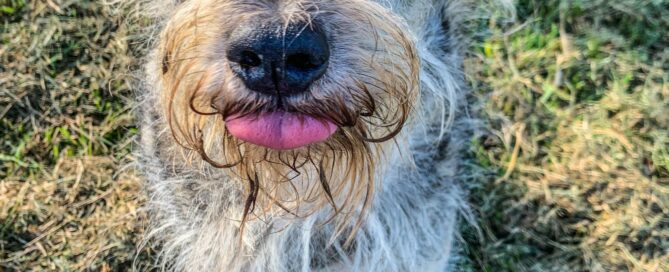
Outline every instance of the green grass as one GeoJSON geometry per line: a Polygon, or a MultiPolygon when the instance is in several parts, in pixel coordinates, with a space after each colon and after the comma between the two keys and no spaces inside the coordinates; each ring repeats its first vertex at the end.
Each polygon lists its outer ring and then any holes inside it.
{"type": "Polygon", "coordinates": [[[469,264],[472,270],[500,271],[669,271],[669,166],[667,160],[669,145],[669,44],[669,1],[525,1],[519,1],[517,22],[510,25],[492,24],[489,35],[475,47],[467,66],[487,127],[483,134],[473,140],[472,170],[486,175],[470,180],[471,198],[480,219],[480,230],[466,228],[465,240],[469,242],[469,264]]]}
{"type": "MultiPolygon", "coordinates": [[[[465,65],[485,129],[471,140],[472,150],[467,165],[470,200],[479,219],[477,227],[463,226],[463,238],[467,243],[461,265],[472,271],[669,271],[669,48],[669,0],[545,0],[518,0],[517,17],[513,22],[497,18],[473,23],[478,36],[465,65]]],[[[0,225],[0,271],[50,270],[55,271],[126,271],[136,257],[141,271],[153,266],[152,249],[136,249],[143,231],[141,182],[133,171],[119,167],[132,161],[132,139],[137,133],[132,115],[133,95],[130,87],[142,48],[132,37],[142,27],[128,23],[98,0],[64,1],[0,0],[0,225]]]]}
{"type": "MultiPolygon", "coordinates": [[[[138,210],[141,200],[139,179],[130,171],[122,171],[118,167],[130,161],[131,143],[136,131],[131,111],[133,96],[130,85],[139,52],[133,50],[133,41],[128,38],[131,31],[110,8],[100,5],[101,1],[46,1],[0,0],[0,178],[0,271],[50,270],[54,271],[101,270],[110,269],[122,271],[132,263],[142,231],[142,215],[138,210]]],[[[147,251],[143,251],[138,259],[147,260],[147,251]]]]}

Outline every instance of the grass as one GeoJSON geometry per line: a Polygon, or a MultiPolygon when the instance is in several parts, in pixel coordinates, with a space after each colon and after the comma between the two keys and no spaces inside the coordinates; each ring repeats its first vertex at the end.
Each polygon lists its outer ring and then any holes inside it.
{"type": "MultiPolygon", "coordinates": [[[[75,271],[87,269],[96,271],[123,270],[132,263],[142,231],[142,215],[138,210],[141,200],[140,183],[135,173],[118,168],[132,159],[131,152],[132,139],[136,132],[132,112],[131,71],[140,52],[134,51],[129,29],[112,10],[96,1],[48,1],[0,0],[0,178],[0,271],[26,271],[30,270],[75,271]]],[[[147,259],[148,253],[141,252],[139,260],[147,259]]]]}
{"type": "MultiPolygon", "coordinates": [[[[513,22],[492,19],[474,24],[479,35],[466,63],[479,114],[487,126],[471,141],[472,150],[467,165],[470,200],[479,218],[478,227],[463,226],[463,238],[467,243],[461,265],[470,271],[669,271],[669,53],[669,1],[665,0],[545,0],[518,0],[517,17],[513,22]]],[[[152,249],[136,249],[143,231],[141,182],[133,170],[120,167],[132,161],[132,140],[137,131],[132,116],[133,96],[130,86],[142,47],[132,38],[138,27],[124,22],[118,14],[94,0],[68,1],[0,0],[0,233],[0,271],[54,270],[59,271],[126,271],[135,260],[141,271],[153,267],[152,249]]]]}
{"type": "Polygon", "coordinates": [[[500,271],[669,271],[669,49],[668,1],[541,1],[519,0],[517,24],[505,25],[489,22],[489,35],[477,45],[466,64],[488,129],[473,141],[472,170],[487,174],[466,183],[471,187],[471,199],[479,215],[480,230],[468,229],[464,238],[470,243],[469,254],[472,270],[500,271]]]}

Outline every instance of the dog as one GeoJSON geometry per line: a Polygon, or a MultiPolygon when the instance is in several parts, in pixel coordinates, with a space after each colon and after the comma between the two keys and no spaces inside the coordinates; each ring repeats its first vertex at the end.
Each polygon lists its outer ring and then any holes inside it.
{"type": "Polygon", "coordinates": [[[142,3],[155,22],[156,30],[146,62],[141,87],[141,133],[139,159],[149,198],[147,206],[152,221],[146,238],[159,244],[162,269],[176,271],[452,271],[458,255],[456,234],[458,222],[467,207],[458,178],[458,165],[470,136],[473,119],[466,111],[467,90],[462,66],[465,43],[459,28],[468,15],[472,3],[464,0],[155,0],[142,3]]]}

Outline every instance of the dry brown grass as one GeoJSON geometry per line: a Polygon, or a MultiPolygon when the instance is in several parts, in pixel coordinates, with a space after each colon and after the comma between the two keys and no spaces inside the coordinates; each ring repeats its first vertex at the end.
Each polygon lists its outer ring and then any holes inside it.
{"type": "MultiPolygon", "coordinates": [[[[139,53],[131,50],[134,45],[128,27],[118,16],[98,1],[42,1],[0,0],[0,146],[0,246],[0,271],[47,270],[51,271],[104,270],[126,271],[136,256],[138,242],[141,237],[143,215],[138,211],[141,201],[139,179],[130,171],[123,171],[118,167],[132,160],[129,154],[134,133],[131,106],[130,72],[139,53]]],[[[139,253],[140,264],[148,263],[149,249],[139,253]]]]}
{"type": "MultiPolygon", "coordinates": [[[[137,176],[132,173],[121,173],[115,177],[116,164],[112,159],[101,157],[78,157],[76,158],[63,158],[57,162],[51,173],[46,173],[38,179],[16,180],[9,178],[0,183],[0,203],[0,217],[4,222],[2,226],[3,237],[1,267],[12,270],[23,271],[30,269],[60,271],[74,270],[79,271],[84,269],[110,271],[122,271],[130,267],[137,253],[144,215],[138,210],[141,203],[140,184],[137,176]]],[[[137,257],[141,261],[147,260],[150,252],[145,250],[137,257]]]]}
{"type": "Polygon", "coordinates": [[[531,1],[520,1],[518,22],[509,26],[493,25],[491,35],[480,44],[475,56],[468,63],[488,127],[484,135],[474,140],[476,166],[470,171],[484,171],[490,175],[471,179],[472,199],[480,215],[481,235],[473,231],[468,237],[474,270],[549,271],[669,271],[669,73],[669,38],[668,1],[531,1]]]}

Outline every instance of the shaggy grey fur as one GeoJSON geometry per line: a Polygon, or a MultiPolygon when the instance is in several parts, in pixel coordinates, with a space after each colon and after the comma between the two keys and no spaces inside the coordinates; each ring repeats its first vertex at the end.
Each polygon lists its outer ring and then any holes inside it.
{"type": "MultiPolygon", "coordinates": [[[[382,5],[405,18],[415,39],[421,62],[421,100],[395,146],[385,151],[391,159],[380,163],[384,172],[378,175],[373,203],[350,247],[344,247],[342,238],[328,245],[333,226],[317,224],[333,212],[327,207],[315,214],[302,219],[286,219],[279,216],[248,222],[240,245],[239,218],[242,213],[245,194],[238,182],[212,167],[192,166],[172,155],[182,148],[175,143],[159,104],[160,88],[155,70],[147,69],[142,88],[142,111],[140,164],[146,179],[150,199],[148,206],[153,221],[149,236],[160,243],[164,269],[179,271],[448,271],[458,252],[454,249],[458,215],[467,209],[462,191],[456,181],[458,161],[471,131],[470,119],[465,110],[466,89],[462,72],[463,45],[458,33],[458,27],[469,11],[468,2],[459,0],[382,0],[382,5]]],[[[155,14],[158,31],[179,4],[177,0],[150,1],[143,7],[155,14]]],[[[147,67],[154,67],[161,57],[149,54],[147,67]]]]}

